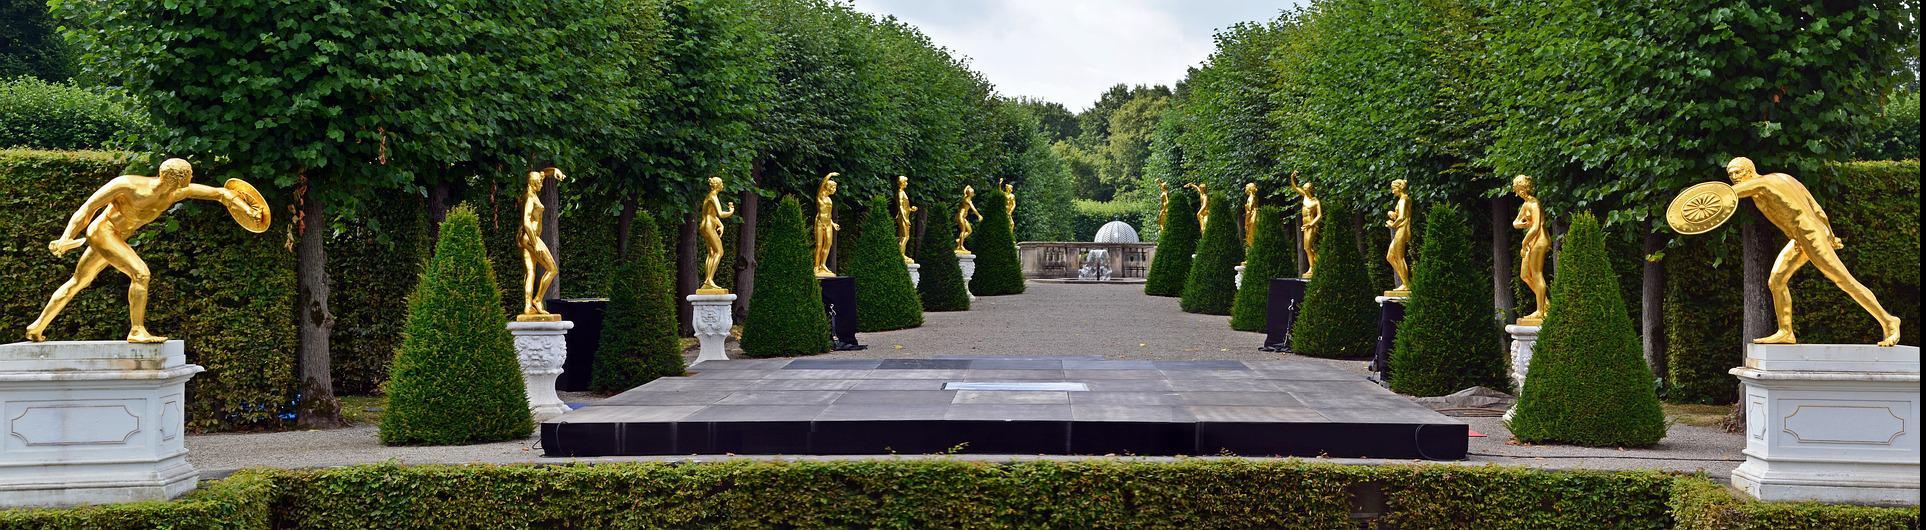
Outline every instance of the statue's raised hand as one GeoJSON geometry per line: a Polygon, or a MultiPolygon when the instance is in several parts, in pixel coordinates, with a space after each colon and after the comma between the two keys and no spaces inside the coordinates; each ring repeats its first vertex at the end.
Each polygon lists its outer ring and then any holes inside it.
{"type": "Polygon", "coordinates": [[[73,239],[64,238],[51,241],[48,246],[51,252],[56,256],[61,256],[66,252],[85,245],[86,243],[84,239],[73,239]]]}

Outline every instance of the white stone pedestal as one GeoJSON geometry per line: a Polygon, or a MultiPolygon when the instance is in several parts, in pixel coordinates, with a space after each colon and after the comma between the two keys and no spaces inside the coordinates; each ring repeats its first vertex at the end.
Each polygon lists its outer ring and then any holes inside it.
{"type": "Polygon", "coordinates": [[[956,254],[958,260],[966,290],[969,295],[969,299],[973,300],[977,299],[973,292],[970,292],[968,287],[975,271],[976,266],[975,262],[976,256],[973,254],[956,254]]]}
{"type": "Polygon", "coordinates": [[[569,411],[568,406],[562,402],[555,390],[556,381],[563,370],[563,364],[566,358],[566,332],[574,326],[570,321],[533,322],[513,321],[507,324],[507,329],[511,332],[524,377],[530,410],[538,422],[569,411]]]}
{"type": "Polygon", "coordinates": [[[912,282],[912,286],[916,287],[920,286],[920,271],[921,265],[916,263],[911,263],[907,265],[910,278],[912,282]]]}
{"type": "Polygon", "coordinates": [[[199,473],[188,463],[183,442],[185,383],[203,367],[185,363],[183,341],[174,340],[159,344],[133,344],[122,341],[23,342],[0,345],[0,420],[6,433],[0,436],[0,508],[53,507],[169,499],[196,488],[199,473]]]}
{"type": "Polygon", "coordinates": [[[728,360],[725,350],[725,343],[733,325],[733,304],[738,295],[726,294],[699,294],[689,295],[686,299],[692,304],[694,321],[692,325],[700,346],[699,353],[696,362],[715,360],[728,360]]]}
{"type": "Polygon", "coordinates": [[[1920,500],[1920,360],[1918,347],[1902,346],[1883,348],[1871,345],[1754,345],[1747,347],[1745,365],[1730,371],[1741,379],[1746,416],[1746,461],[1732,472],[1732,485],[1764,501],[1813,501],[1870,504],[1918,504],[1920,500]]]}
{"type": "Polygon", "coordinates": [[[1533,325],[1513,325],[1505,325],[1505,329],[1511,336],[1512,340],[1509,350],[1511,363],[1509,376],[1514,390],[1514,395],[1522,391],[1527,374],[1534,347],[1540,333],[1541,326],[1533,325]]]}
{"type": "Polygon", "coordinates": [[[1238,265],[1233,267],[1235,272],[1234,280],[1234,284],[1241,289],[1242,281],[1244,278],[1244,273],[1246,269],[1246,265],[1238,265]]]}

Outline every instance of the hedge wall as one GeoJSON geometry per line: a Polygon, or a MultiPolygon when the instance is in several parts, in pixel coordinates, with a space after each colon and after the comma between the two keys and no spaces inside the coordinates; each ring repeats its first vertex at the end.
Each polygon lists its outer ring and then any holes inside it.
{"type": "Polygon", "coordinates": [[[1085,528],[1629,528],[1908,528],[1917,526],[1918,509],[1761,503],[1735,498],[1727,489],[1703,478],[1644,472],[1549,471],[1491,466],[1427,465],[1346,466],[1289,460],[1195,459],[1161,462],[1092,459],[1001,463],[942,460],[887,460],[824,462],[609,463],[546,466],[524,465],[401,466],[382,464],[308,470],[248,470],[209,484],[177,501],[69,509],[0,511],[0,529],[87,528],[688,528],[692,527],[1085,528]]]}
{"type": "Polygon", "coordinates": [[[131,144],[151,127],[146,117],[126,95],[114,89],[78,86],[70,82],[49,82],[29,77],[10,79],[0,76],[0,147],[18,147],[42,149],[102,149],[114,144],[131,144]]]}
{"type": "Polygon", "coordinates": [[[1112,221],[1122,221],[1131,225],[1138,233],[1142,242],[1156,242],[1158,204],[1154,202],[1148,202],[1124,200],[1100,201],[1078,199],[1073,202],[1074,211],[1071,220],[1072,240],[1082,242],[1093,241],[1097,231],[1104,225],[1112,221]]]}

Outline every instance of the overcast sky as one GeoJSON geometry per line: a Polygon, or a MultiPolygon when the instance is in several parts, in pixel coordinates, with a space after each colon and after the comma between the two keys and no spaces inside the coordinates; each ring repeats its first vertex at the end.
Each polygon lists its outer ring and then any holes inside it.
{"type": "Polygon", "coordinates": [[[879,15],[892,15],[922,29],[937,43],[971,59],[973,69],[983,73],[1005,96],[1028,96],[1061,103],[1074,112],[1086,108],[1108,87],[1115,84],[1171,84],[1183,78],[1186,68],[1200,63],[1213,50],[1212,31],[1238,22],[1269,19],[1294,2],[1290,0],[853,0],[857,9],[879,15]]]}

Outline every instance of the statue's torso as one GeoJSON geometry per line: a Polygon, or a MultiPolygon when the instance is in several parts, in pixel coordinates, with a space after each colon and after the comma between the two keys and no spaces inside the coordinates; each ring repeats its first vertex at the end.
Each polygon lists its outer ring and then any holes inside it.
{"type": "Polygon", "coordinates": [[[161,178],[129,175],[124,177],[125,187],[103,210],[102,215],[115,231],[123,235],[128,235],[156,219],[167,211],[169,207],[180,200],[180,190],[161,190],[162,182],[161,178]]]}
{"type": "Polygon", "coordinates": [[[1783,173],[1761,175],[1758,191],[1750,197],[1764,215],[1789,236],[1796,239],[1802,236],[1814,239],[1830,239],[1830,229],[1820,216],[1821,212],[1809,191],[1802,183],[1783,173]]]}

